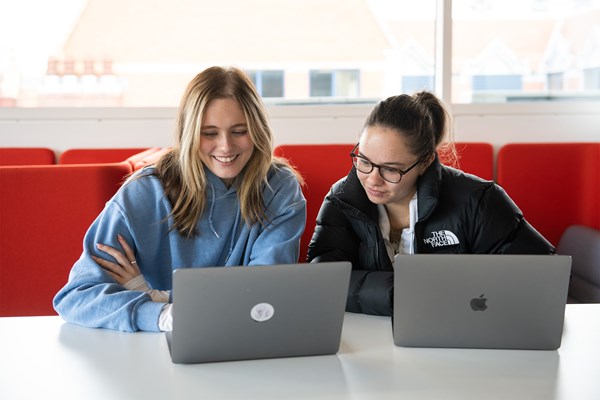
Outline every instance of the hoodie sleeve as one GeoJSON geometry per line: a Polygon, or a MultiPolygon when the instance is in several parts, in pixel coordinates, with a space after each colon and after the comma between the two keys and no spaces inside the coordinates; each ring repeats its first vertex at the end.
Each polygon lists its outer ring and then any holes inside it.
{"type": "Polygon", "coordinates": [[[93,223],[84,237],[84,248],[81,257],[73,266],[67,283],[56,295],[53,302],[55,310],[66,321],[85,326],[99,328],[106,328],[125,331],[158,331],[158,318],[164,303],[158,303],[152,302],[150,296],[144,292],[127,290],[116,282],[92,259],[92,255],[97,257],[108,258],[107,254],[97,250],[96,243],[102,243],[117,248],[121,246],[116,242],[118,233],[122,234],[129,243],[135,246],[126,216],[122,208],[112,199],[93,223]]]}
{"type": "Polygon", "coordinates": [[[265,192],[265,201],[267,222],[253,242],[248,265],[265,265],[298,263],[300,239],[304,231],[306,220],[306,201],[303,195],[298,181],[289,169],[283,168],[275,171],[270,177],[265,192]]]}

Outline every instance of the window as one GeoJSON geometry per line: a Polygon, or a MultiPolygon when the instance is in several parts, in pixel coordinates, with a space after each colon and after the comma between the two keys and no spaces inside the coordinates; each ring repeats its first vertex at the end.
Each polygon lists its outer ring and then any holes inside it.
{"type": "Polygon", "coordinates": [[[600,0],[426,0],[415,2],[392,0],[265,0],[217,2],[211,0],[154,2],[150,8],[144,0],[123,0],[118,3],[100,0],[21,0],[0,2],[0,106],[18,107],[89,106],[116,107],[176,107],[187,83],[200,71],[211,65],[236,65],[251,73],[258,90],[268,103],[319,103],[323,97],[330,102],[372,102],[390,95],[426,89],[434,90],[439,66],[443,65],[444,88],[449,88],[453,103],[507,102],[516,98],[546,101],[560,99],[599,99],[597,71],[600,67],[600,0]],[[449,60],[436,60],[437,4],[451,3],[452,52],[442,52],[449,60]],[[44,32],[33,37],[30,32],[44,32]]]}
{"type": "Polygon", "coordinates": [[[310,78],[310,97],[333,96],[333,88],[334,74],[331,72],[315,71],[311,71],[310,78]]]}
{"type": "Polygon", "coordinates": [[[259,94],[264,98],[271,98],[276,97],[280,98],[284,97],[284,71],[280,70],[271,70],[267,71],[246,71],[251,78],[257,89],[259,94]]]}
{"type": "Polygon", "coordinates": [[[472,87],[474,91],[520,91],[522,88],[522,77],[519,75],[477,75],[473,77],[472,87]]]}
{"type": "Polygon", "coordinates": [[[600,67],[596,68],[592,68],[584,69],[583,73],[584,89],[587,90],[600,90],[600,67]]]}
{"type": "Polygon", "coordinates": [[[211,0],[155,2],[150,8],[144,0],[123,0],[117,3],[100,0],[21,0],[0,2],[0,104],[19,107],[86,106],[119,107],[177,107],[187,84],[197,73],[211,65],[236,65],[250,73],[266,103],[307,103],[326,96],[331,102],[360,101],[370,102],[401,90],[400,75],[432,74],[434,44],[435,0],[425,0],[416,4],[386,0],[283,0],[276,2],[265,0],[217,2],[211,0]],[[423,63],[417,70],[412,69],[412,59],[399,57],[410,42],[423,63]],[[407,29],[416,39],[404,40],[407,29]],[[43,36],[31,37],[31,31],[44,32],[43,36]]]}
{"type": "Polygon", "coordinates": [[[402,76],[402,92],[410,94],[418,91],[425,90],[434,91],[434,76],[423,76],[402,76]]]}
{"type": "Polygon", "coordinates": [[[553,73],[549,73],[547,76],[547,84],[548,90],[553,91],[559,91],[563,89],[564,74],[560,72],[557,72],[553,73]]]}
{"type": "Polygon", "coordinates": [[[310,97],[345,97],[354,98],[359,96],[359,70],[342,70],[332,71],[314,70],[310,72],[310,97]]]}
{"type": "Polygon", "coordinates": [[[599,89],[594,83],[593,70],[600,68],[600,14],[600,2],[595,0],[575,0],[563,1],[541,0],[452,0],[452,101],[458,103],[526,101],[583,100],[599,96],[591,91],[599,89]]]}

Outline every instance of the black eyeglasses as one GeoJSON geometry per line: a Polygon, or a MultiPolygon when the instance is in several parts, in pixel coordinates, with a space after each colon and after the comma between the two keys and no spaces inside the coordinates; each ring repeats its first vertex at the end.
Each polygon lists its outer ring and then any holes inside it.
{"type": "Polygon", "coordinates": [[[404,170],[394,168],[382,165],[375,164],[363,156],[355,153],[358,146],[357,143],[350,154],[353,164],[358,171],[365,174],[370,174],[374,168],[377,168],[382,179],[391,183],[399,183],[404,175],[420,163],[420,159],[408,168],[404,170]]]}

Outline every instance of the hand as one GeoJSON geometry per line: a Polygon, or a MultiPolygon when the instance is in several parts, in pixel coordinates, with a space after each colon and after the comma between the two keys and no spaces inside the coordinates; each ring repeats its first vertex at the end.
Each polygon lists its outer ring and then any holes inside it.
{"type": "Polygon", "coordinates": [[[123,285],[141,274],[140,270],[134,255],[133,251],[124,238],[119,234],[117,238],[123,249],[124,253],[110,246],[102,244],[97,244],[98,249],[112,256],[118,263],[114,263],[92,255],[92,258],[118,283],[123,285]]]}

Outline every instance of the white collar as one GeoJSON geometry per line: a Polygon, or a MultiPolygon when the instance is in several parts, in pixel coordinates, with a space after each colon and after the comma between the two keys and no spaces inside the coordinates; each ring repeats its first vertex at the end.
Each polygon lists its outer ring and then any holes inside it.
{"type": "MultiPolygon", "coordinates": [[[[414,239],[414,228],[418,214],[418,208],[417,193],[415,192],[409,203],[409,228],[403,229],[402,236],[402,241],[400,245],[400,254],[414,254],[413,237],[414,239]]],[[[391,227],[387,211],[384,205],[378,205],[379,217],[379,224],[382,235],[385,242],[388,254],[393,262],[395,255],[394,250],[390,241],[390,233],[391,227]]]]}

